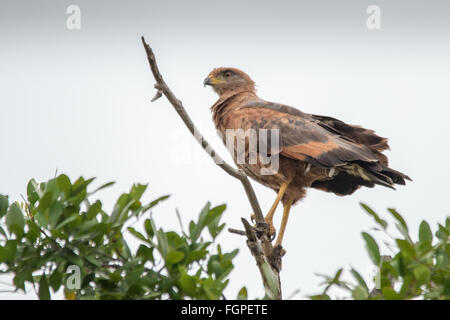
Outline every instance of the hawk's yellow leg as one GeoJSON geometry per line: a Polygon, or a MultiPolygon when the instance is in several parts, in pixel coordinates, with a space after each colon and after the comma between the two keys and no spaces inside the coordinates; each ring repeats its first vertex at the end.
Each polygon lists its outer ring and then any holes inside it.
{"type": "Polygon", "coordinates": [[[270,233],[271,235],[275,233],[275,229],[273,223],[273,217],[277,207],[283,196],[289,184],[289,182],[284,182],[281,186],[279,190],[278,194],[272,206],[269,211],[265,217],[265,220],[268,225],[269,223],[270,233]]]}
{"type": "Polygon", "coordinates": [[[289,200],[284,206],[283,211],[283,215],[280,228],[278,234],[276,242],[274,247],[276,247],[278,245],[280,245],[281,246],[287,223],[291,206],[293,201],[291,200],[293,199],[289,199],[289,200]]]}

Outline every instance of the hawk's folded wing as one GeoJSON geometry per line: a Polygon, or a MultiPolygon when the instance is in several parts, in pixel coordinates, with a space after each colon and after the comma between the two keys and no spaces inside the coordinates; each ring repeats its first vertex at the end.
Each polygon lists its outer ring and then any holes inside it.
{"type": "Polygon", "coordinates": [[[259,100],[259,104],[254,102],[247,104],[238,111],[248,124],[245,128],[264,129],[278,129],[280,136],[280,146],[279,150],[280,154],[287,157],[305,161],[317,166],[330,168],[343,165],[353,161],[362,161],[370,163],[377,163],[379,159],[370,148],[338,133],[337,131],[329,130],[323,126],[309,115],[291,107],[259,100]]]}

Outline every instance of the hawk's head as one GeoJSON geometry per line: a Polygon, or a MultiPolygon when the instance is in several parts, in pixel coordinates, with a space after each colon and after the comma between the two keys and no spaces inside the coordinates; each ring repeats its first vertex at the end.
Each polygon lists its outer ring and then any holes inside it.
{"type": "Polygon", "coordinates": [[[244,91],[255,92],[255,84],[253,80],[244,72],[238,69],[234,68],[221,67],[213,69],[208,76],[204,81],[204,85],[210,85],[220,96],[226,93],[237,92],[246,92],[244,91]]]}

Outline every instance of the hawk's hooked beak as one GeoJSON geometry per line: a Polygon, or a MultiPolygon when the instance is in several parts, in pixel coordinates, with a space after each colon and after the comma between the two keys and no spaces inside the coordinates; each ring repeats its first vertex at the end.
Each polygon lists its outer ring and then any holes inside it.
{"type": "Polygon", "coordinates": [[[205,78],[205,80],[203,82],[205,88],[206,86],[207,85],[214,85],[215,83],[214,79],[212,79],[209,77],[205,78]]]}

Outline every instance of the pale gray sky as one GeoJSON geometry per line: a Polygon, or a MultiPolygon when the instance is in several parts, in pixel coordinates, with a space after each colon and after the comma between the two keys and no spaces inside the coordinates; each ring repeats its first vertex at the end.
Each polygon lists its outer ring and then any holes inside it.
{"type": "MultiPolygon", "coordinates": [[[[284,243],[287,253],[283,261],[282,282],[285,295],[301,288],[298,298],[317,292],[320,280],[314,273],[332,274],[340,267],[354,266],[363,273],[371,266],[359,233],[373,225],[357,203],[364,201],[382,214],[387,207],[395,207],[408,218],[414,235],[422,218],[434,224],[449,214],[447,197],[450,174],[446,167],[450,154],[448,136],[450,65],[449,1],[332,1],[156,1],[16,1],[0,2],[0,86],[1,90],[0,147],[0,192],[18,201],[29,179],[45,180],[53,176],[57,169],[73,178],[97,176],[97,184],[112,180],[118,181],[114,188],[101,194],[108,206],[134,182],[149,183],[148,200],[169,192],[172,198],[156,208],[154,217],[160,226],[178,229],[175,208],[179,209],[185,221],[195,218],[205,202],[228,205],[224,220],[229,227],[240,228],[240,217],[249,216],[251,210],[240,184],[217,168],[190,136],[173,109],[164,98],[150,105],[153,94],[153,82],[139,36],[144,35],[156,53],[161,72],[204,134],[225,159],[231,159],[214,132],[209,107],[217,100],[212,90],[203,88],[202,81],[213,67],[232,66],[243,69],[255,80],[262,98],[294,106],[306,112],[332,116],[352,124],[363,125],[390,139],[392,151],[388,152],[391,166],[410,175],[415,181],[395,191],[381,187],[360,190],[351,196],[343,197],[311,190],[306,199],[293,208],[284,243]],[[68,30],[66,9],[71,3],[81,7],[81,30],[68,30]],[[367,7],[373,3],[381,8],[381,30],[367,30],[367,7]]],[[[242,238],[225,232],[220,239],[226,249],[241,248],[226,295],[233,298],[244,283],[248,288],[250,297],[262,297],[263,291],[259,275],[242,238]]],[[[267,211],[276,196],[273,191],[253,183],[263,210],[267,211]]],[[[21,295],[0,294],[0,298],[28,298],[21,295]]]]}

